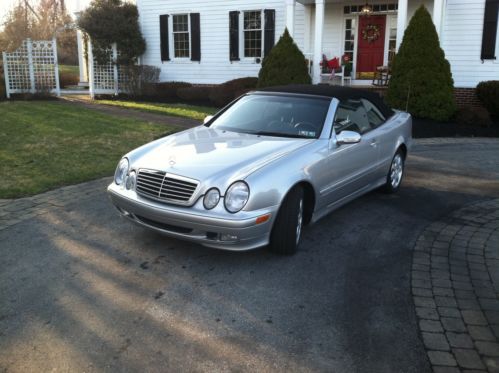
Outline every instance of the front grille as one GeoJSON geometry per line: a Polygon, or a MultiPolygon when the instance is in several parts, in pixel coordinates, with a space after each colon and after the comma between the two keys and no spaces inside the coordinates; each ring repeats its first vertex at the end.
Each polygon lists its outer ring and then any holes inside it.
{"type": "Polygon", "coordinates": [[[189,203],[199,183],[195,180],[167,173],[160,171],[144,169],[140,169],[137,176],[137,181],[136,190],[139,195],[157,200],[180,204],[185,204],[189,203]]]}

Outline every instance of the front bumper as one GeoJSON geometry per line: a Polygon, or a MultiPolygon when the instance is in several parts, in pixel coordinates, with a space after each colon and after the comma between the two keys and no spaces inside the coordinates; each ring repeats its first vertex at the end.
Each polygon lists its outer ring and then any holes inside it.
{"type": "Polygon", "coordinates": [[[135,223],[169,236],[197,243],[208,247],[236,251],[244,251],[268,245],[272,224],[278,210],[277,206],[250,212],[242,211],[236,214],[230,214],[223,208],[223,198],[213,210],[204,209],[201,198],[191,207],[169,205],[150,200],[137,195],[134,191],[128,191],[112,182],[108,189],[109,198],[122,215],[135,223]],[[264,223],[256,224],[256,218],[271,213],[271,218],[264,223]]]}

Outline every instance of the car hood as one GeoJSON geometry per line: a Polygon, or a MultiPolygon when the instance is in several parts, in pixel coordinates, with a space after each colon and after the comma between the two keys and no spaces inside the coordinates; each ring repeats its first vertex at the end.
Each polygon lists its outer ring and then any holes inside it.
{"type": "Polygon", "coordinates": [[[137,149],[137,154],[131,153],[132,167],[136,169],[145,168],[163,171],[203,181],[221,178],[229,182],[239,179],[243,179],[251,173],[275,160],[315,141],[314,139],[299,139],[252,135],[208,128],[201,126],[192,129],[168,136],[145,147],[137,149]]]}

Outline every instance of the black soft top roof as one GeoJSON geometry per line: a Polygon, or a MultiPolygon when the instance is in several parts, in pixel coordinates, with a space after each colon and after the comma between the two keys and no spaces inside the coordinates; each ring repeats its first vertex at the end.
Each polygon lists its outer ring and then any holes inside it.
{"type": "Polygon", "coordinates": [[[293,85],[270,87],[257,90],[257,92],[269,92],[284,93],[297,94],[314,95],[335,98],[341,101],[349,99],[359,99],[363,98],[368,100],[374,104],[382,113],[387,118],[393,115],[394,112],[386,105],[377,93],[361,89],[347,87],[333,86],[322,84],[320,85],[293,85]]]}

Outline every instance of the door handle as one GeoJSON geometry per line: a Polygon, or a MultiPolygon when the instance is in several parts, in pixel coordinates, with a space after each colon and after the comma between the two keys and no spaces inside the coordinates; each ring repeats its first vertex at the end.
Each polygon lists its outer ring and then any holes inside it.
{"type": "Polygon", "coordinates": [[[376,147],[377,145],[377,141],[374,139],[372,139],[370,144],[372,147],[376,147]]]}

